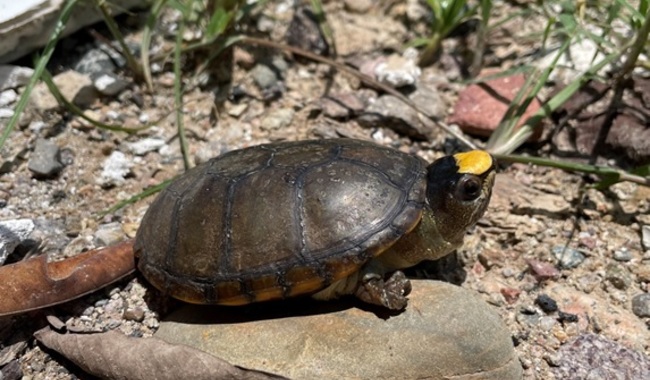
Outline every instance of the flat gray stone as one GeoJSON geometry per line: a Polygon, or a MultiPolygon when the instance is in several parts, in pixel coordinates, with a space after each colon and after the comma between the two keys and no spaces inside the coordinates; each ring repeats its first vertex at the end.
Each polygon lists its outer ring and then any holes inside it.
{"type": "Polygon", "coordinates": [[[632,298],[632,312],[640,318],[650,317],[650,294],[646,293],[642,293],[637,295],[632,298]]]}
{"type": "Polygon", "coordinates": [[[263,90],[268,89],[276,85],[278,81],[278,78],[276,74],[272,69],[267,66],[263,64],[258,64],[250,71],[253,79],[258,87],[263,90]]]}
{"type": "Polygon", "coordinates": [[[64,166],[60,158],[60,148],[53,142],[43,139],[37,139],[34,150],[28,162],[28,168],[36,178],[49,178],[57,175],[64,167],[64,166]]]}
{"type": "Polygon", "coordinates": [[[406,135],[418,139],[426,139],[432,132],[435,128],[433,122],[419,117],[417,112],[399,99],[391,95],[382,95],[363,112],[357,120],[359,124],[367,128],[385,127],[393,130],[399,134],[406,135]]]}
{"type": "Polygon", "coordinates": [[[397,315],[383,314],[386,310],[367,307],[350,299],[327,302],[318,302],[306,299],[275,303],[256,304],[241,308],[198,306],[187,306],[170,315],[161,325],[156,336],[171,343],[186,344],[220,357],[236,365],[272,372],[294,379],[341,378],[370,379],[409,378],[500,379],[520,379],[522,375],[521,365],[515,353],[509,332],[494,310],[468,290],[446,283],[434,281],[414,280],[407,310],[397,315]]]}

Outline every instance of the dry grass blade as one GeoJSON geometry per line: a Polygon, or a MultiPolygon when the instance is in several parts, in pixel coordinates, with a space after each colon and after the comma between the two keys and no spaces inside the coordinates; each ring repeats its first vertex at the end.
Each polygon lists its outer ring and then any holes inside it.
{"type": "Polygon", "coordinates": [[[60,334],[47,328],[35,333],[35,337],[47,347],[59,353],[88,373],[103,379],[157,380],[196,379],[266,380],[271,379],[283,379],[283,377],[258,371],[239,368],[223,360],[199,350],[187,346],[170,344],[157,338],[142,339],[129,337],[114,331],[95,334],[60,334]]]}
{"type": "Polygon", "coordinates": [[[103,249],[89,251],[68,259],[56,262],[47,262],[47,257],[43,255],[11,265],[0,267],[0,295],[0,316],[16,314],[59,304],[95,291],[126,276],[135,270],[135,265],[133,253],[133,241],[131,240],[103,249]]]}

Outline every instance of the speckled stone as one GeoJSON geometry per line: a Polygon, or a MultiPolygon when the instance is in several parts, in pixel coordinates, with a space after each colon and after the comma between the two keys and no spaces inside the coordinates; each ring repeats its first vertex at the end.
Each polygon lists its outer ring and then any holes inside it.
{"type": "Polygon", "coordinates": [[[650,379],[650,360],[644,355],[603,337],[593,334],[583,334],[562,346],[558,352],[559,361],[553,371],[557,379],[650,379]]]}
{"type": "Polygon", "coordinates": [[[632,300],[632,309],[635,315],[641,318],[646,317],[650,317],[650,294],[645,293],[634,296],[632,300]]]}

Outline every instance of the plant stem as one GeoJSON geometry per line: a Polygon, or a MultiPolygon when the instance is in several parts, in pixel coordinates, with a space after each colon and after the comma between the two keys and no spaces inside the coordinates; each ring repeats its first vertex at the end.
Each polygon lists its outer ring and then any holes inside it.
{"type": "Polygon", "coordinates": [[[435,60],[435,58],[439,50],[442,37],[441,33],[435,32],[431,37],[425,48],[422,52],[419,59],[418,65],[422,67],[432,64],[435,60]]]}
{"type": "Polygon", "coordinates": [[[105,22],[109,30],[122,49],[121,53],[125,58],[129,67],[138,78],[142,78],[142,68],[137,61],[131,52],[130,48],[128,47],[122,34],[110,13],[105,0],[95,0],[96,5],[102,13],[105,22]]]}
{"type": "Polygon", "coordinates": [[[174,95],[176,111],[176,119],[180,145],[185,170],[189,170],[191,168],[191,164],[189,160],[189,154],[188,145],[185,132],[183,120],[183,96],[181,68],[182,61],[181,57],[183,41],[183,35],[185,28],[185,17],[182,17],[179,23],[176,37],[174,55],[174,73],[175,77],[174,86],[174,95]]]}

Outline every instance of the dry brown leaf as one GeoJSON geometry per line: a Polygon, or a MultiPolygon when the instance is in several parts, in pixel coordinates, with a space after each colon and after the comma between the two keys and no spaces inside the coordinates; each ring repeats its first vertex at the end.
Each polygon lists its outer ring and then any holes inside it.
{"type": "Polygon", "coordinates": [[[174,345],[156,338],[133,338],[114,331],[94,334],[60,334],[48,328],[35,332],[35,337],[47,347],[59,353],[90,374],[105,379],[153,380],[202,379],[263,380],[285,378],[263,372],[239,368],[223,360],[199,350],[183,345],[174,345]]]}
{"type": "Polygon", "coordinates": [[[132,273],[135,269],[135,261],[133,251],[133,241],[130,240],[113,246],[98,250],[89,251],[65,260],[48,263],[45,256],[40,256],[0,268],[0,316],[15,314],[59,304],[95,291],[132,273]]]}

